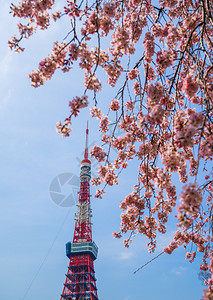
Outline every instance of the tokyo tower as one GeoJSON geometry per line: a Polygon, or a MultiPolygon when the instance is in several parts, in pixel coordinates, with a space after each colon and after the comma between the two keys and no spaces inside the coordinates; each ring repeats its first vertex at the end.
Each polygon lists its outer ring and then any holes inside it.
{"type": "Polygon", "coordinates": [[[70,260],[63,290],[60,300],[66,299],[67,300],[98,300],[94,267],[94,261],[97,257],[98,249],[92,238],[91,214],[90,199],[90,190],[91,168],[91,163],[88,157],[88,134],[89,132],[87,124],[86,135],[86,142],[84,158],[81,162],[80,185],[79,200],[77,206],[77,213],[75,217],[75,225],[73,241],[66,244],[66,254],[69,259],[70,260]]]}

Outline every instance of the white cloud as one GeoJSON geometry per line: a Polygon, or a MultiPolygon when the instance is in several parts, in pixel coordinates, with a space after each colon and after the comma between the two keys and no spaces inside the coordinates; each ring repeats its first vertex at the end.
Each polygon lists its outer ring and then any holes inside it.
{"type": "Polygon", "coordinates": [[[171,271],[171,273],[172,273],[178,276],[182,276],[183,274],[187,269],[186,267],[180,266],[176,268],[173,268],[171,271]]]}
{"type": "Polygon", "coordinates": [[[125,260],[130,259],[133,255],[133,253],[131,252],[121,252],[120,255],[120,259],[125,260]]]}

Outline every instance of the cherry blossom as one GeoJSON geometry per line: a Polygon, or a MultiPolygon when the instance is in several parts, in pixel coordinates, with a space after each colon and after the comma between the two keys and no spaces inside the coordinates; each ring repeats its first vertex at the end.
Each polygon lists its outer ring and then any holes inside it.
{"type": "Polygon", "coordinates": [[[132,80],[137,78],[139,74],[139,70],[137,69],[133,69],[129,71],[128,73],[128,77],[131,81],[132,80]]]}
{"type": "Polygon", "coordinates": [[[76,116],[75,117],[80,113],[80,109],[81,109],[88,106],[88,104],[87,95],[83,95],[82,97],[78,97],[78,96],[73,99],[73,100],[69,102],[69,107],[70,105],[72,115],[76,116]]]}
{"type": "Polygon", "coordinates": [[[183,81],[183,86],[182,90],[185,92],[186,96],[190,98],[195,95],[197,91],[199,86],[198,82],[195,81],[191,76],[187,76],[183,81]]]}
{"type": "Polygon", "coordinates": [[[110,109],[113,111],[117,111],[120,107],[119,100],[115,99],[113,99],[110,104],[110,109]]]}
{"type": "Polygon", "coordinates": [[[100,119],[100,123],[99,124],[101,132],[107,132],[109,129],[109,125],[110,123],[108,119],[108,116],[104,116],[100,119]]]}
{"type": "Polygon", "coordinates": [[[104,159],[106,156],[107,155],[105,151],[103,151],[103,148],[99,146],[95,145],[91,151],[90,152],[91,157],[95,157],[99,162],[104,161],[104,159]]]}

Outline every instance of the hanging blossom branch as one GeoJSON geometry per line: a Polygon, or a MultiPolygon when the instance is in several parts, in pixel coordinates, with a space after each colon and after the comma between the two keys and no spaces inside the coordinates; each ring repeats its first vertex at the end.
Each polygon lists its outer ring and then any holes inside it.
{"type": "Polygon", "coordinates": [[[50,80],[57,69],[68,73],[76,63],[84,72],[84,92],[81,97],[76,96],[69,102],[70,112],[64,122],[57,122],[56,129],[63,136],[70,136],[72,118],[77,117],[82,108],[92,105],[91,115],[98,119],[103,144],[94,146],[90,154],[101,163],[98,172],[98,177],[92,180],[93,184],[101,187],[97,190],[96,197],[102,198],[106,187],[117,184],[121,171],[127,170],[131,159],[138,163],[139,173],[132,192],[119,203],[122,211],[120,231],[113,235],[118,238],[129,233],[129,238],[123,240],[126,248],[137,233],[145,235],[148,239],[148,252],[155,252],[158,234],[166,234],[168,217],[176,207],[177,212],[176,221],[178,229],[169,245],[162,251],[169,254],[182,245],[186,250],[186,257],[191,263],[195,258],[198,251],[202,254],[201,272],[209,272],[210,276],[204,281],[207,287],[204,291],[203,299],[213,299],[213,289],[212,213],[213,207],[212,200],[213,184],[211,167],[213,151],[212,101],[213,97],[213,15],[212,0],[142,0],[100,1],[80,0],[66,1],[63,13],[58,11],[52,13],[55,0],[23,0],[17,5],[10,5],[13,16],[24,20],[18,24],[19,36],[13,36],[9,43],[10,48],[18,52],[23,51],[22,41],[31,37],[37,29],[48,30],[52,19],[59,22],[61,18],[69,18],[70,24],[64,41],[54,43],[51,54],[41,61],[37,70],[29,74],[32,86],[38,87],[50,80]],[[100,109],[98,93],[104,86],[106,76],[108,84],[115,89],[114,99],[103,99],[109,106],[105,112],[100,109]],[[179,174],[178,195],[174,180],[174,174],[179,174]],[[117,153],[115,159],[111,162],[110,157],[112,148],[117,153]],[[94,105],[87,99],[92,90],[94,105]]]}

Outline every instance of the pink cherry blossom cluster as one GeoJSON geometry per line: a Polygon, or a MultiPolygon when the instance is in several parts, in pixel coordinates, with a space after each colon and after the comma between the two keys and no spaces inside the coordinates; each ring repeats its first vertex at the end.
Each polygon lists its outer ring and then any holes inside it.
{"type": "Polygon", "coordinates": [[[211,287],[208,288],[210,289],[204,289],[204,293],[202,297],[203,297],[202,300],[212,300],[213,298],[213,288],[211,287]]]}
{"type": "Polygon", "coordinates": [[[96,117],[97,119],[101,119],[101,118],[103,115],[102,111],[101,110],[101,109],[96,106],[95,106],[91,108],[90,109],[90,113],[92,117],[96,117]]]}
{"type": "Polygon", "coordinates": [[[119,100],[117,99],[113,99],[110,104],[109,106],[112,111],[116,111],[119,110],[120,106],[119,100]]]}
{"type": "Polygon", "coordinates": [[[213,152],[213,137],[212,132],[213,128],[213,124],[212,123],[209,127],[204,129],[204,139],[201,140],[201,145],[199,155],[207,161],[208,160],[212,160],[213,152]]]}
{"type": "Polygon", "coordinates": [[[27,24],[23,24],[19,22],[17,27],[19,31],[20,38],[13,36],[11,40],[8,42],[9,48],[16,51],[16,52],[20,52],[24,50],[24,48],[19,46],[19,42],[23,39],[27,39],[35,32],[37,27],[43,30],[48,28],[50,24],[50,15],[48,10],[52,9],[55,1],[53,0],[21,0],[17,6],[12,3],[10,7],[14,17],[22,18],[26,20],[27,18],[27,24]]]}
{"type": "Polygon", "coordinates": [[[166,68],[167,68],[172,65],[173,65],[173,63],[177,57],[176,52],[171,50],[166,51],[164,48],[162,51],[157,52],[157,56],[156,61],[159,67],[159,73],[162,74],[165,72],[166,68]]]}
{"type": "Polygon", "coordinates": [[[101,81],[97,78],[95,74],[89,74],[85,73],[85,78],[84,85],[86,88],[87,89],[92,90],[96,92],[101,91],[102,88],[101,81]]]}
{"type": "MultiPolygon", "coordinates": [[[[10,50],[15,50],[15,52],[19,53],[24,51],[25,48],[24,48],[19,45],[20,39],[21,38],[17,38],[14,34],[14,36],[12,36],[11,40],[8,41],[8,46],[10,50]]],[[[28,35],[28,36],[32,35],[32,31],[31,28],[29,33],[25,32],[25,36],[28,35]]]]}
{"type": "Polygon", "coordinates": [[[53,14],[52,12],[52,17],[54,21],[56,21],[61,17],[61,13],[60,10],[56,10],[53,14]]]}
{"type": "Polygon", "coordinates": [[[24,25],[22,23],[18,23],[17,27],[21,35],[24,39],[28,39],[35,31],[35,28],[31,25],[30,24],[24,25]]]}
{"type": "Polygon", "coordinates": [[[102,147],[96,145],[95,144],[93,148],[90,152],[90,156],[93,157],[95,157],[99,162],[104,161],[106,156],[107,156],[107,154],[103,149],[102,147]]]}
{"type": "Polygon", "coordinates": [[[135,106],[133,101],[130,100],[126,102],[126,107],[127,111],[132,111],[133,110],[135,106]]]}
{"type": "Polygon", "coordinates": [[[156,124],[160,124],[162,121],[164,117],[165,113],[165,112],[161,105],[157,104],[157,105],[152,106],[149,113],[146,117],[146,122],[152,124],[152,125],[156,124]]]}
{"type": "Polygon", "coordinates": [[[211,250],[210,262],[208,266],[208,271],[209,269],[210,275],[211,277],[207,280],[205,282],[206,285],[208,285],[208,289],[205,289],[204,292],[203,296],[203,300],[211,300],[213,297],[213,254],[211,250]]]}
{"type": "Polygon", "coordinates": [[[164,7],[167,7],[172,8],[176,6],[178,2],[178,0],[160,0],[160,5],[164,7]]]}
{"type": "Polygon", "coordinates": [[[194,138],[195,134],[199,134],[199,129],[202,125],[203,124],[204,116],[202,112],[197,113],[196,114],[195,109],[188,109],[187,111],[183,110],[178,110],[174,119],[174,124],[175,142],[176,144],[179,148],[188,146],[192,146],[196,141],[194,138]]]}
{"type": "MultiPolygon", "coordinates": [[[[184,157],[183,157],[181,152],[175,151],[176,150],[172,147],[170,147],[168,146],[161,154],[162,161],[165,166],[166,170],[170,171],[171,172],[177,172],[179,168],[184,165],[185,161],[184,157]]],[[[186,168],[186,164],[184,167],[186,168]]]]}
{"type": "Polygon", "coordinates": [[[199,184],[193,183],[195,184],[192,183],[185,185],[180,195],[180,199],[181,205],[177,208],[178,212],[178,219],[181,226],[182,224],[187,228],[188,226],[188,222],[191,226],[189,219],[188,221],[188,216],[196,217],[199,212],[203,197],[198,185],[199,184]]]}
{"type": "Polygon", "coordinates": [[[99,125],[101,132],[105,133],[106,132],[109,130],[109,126],[110,122],[108,118],[108,116],[103,116],[100,120],[100,121],[99,125]]]}
{"type": "MultiPolygon", "coordinates": [[[[135,10],[130,13],[127,13],[124,19],[124,23],[126,28],[129,30],[130,36],[130,40],[135,43],[139,41],[143,31],[143,28],[147,25],[147,21],[145,15],[145,10],[144,6],[141,10],[135,11],[135,10]]],[[[132,1],[133,7],[138,1],[138,0],[132,1]]],[[[136,51],[135,50],[132,43],[132,51],[136,51]]]]}
{"type": "Polygon", "coordinates": [[[11,4],[11,8],[13,12],[13,16],[16,17],[22,18],[26,18],[39,15],[39,13],[51,9],[55,1],[53,0],[36,0],[38,1],[32,0],[21,0],[18,6],[16,6],[13,4],[11,4]]]}
{"type": "Polygon", "coordinates": [[[118,27],[117,27],[114,33],[113,35],[112,33],[112,42],[111,40],[112,47],[113,51],[112,49],[114,55],[122,56],[124,54],[128,54],[126,53],[131,52],[131,46],[129,42],[129,35],[128,31],[122,28],[118,27]]]}
{"type": "Polygon", "coordinates": [[[81,109],[88,106],[88,104],[89,104],[87,95],[84,95],[81,97],[76,96],[73,100],[69,102],[69,105],[71,109],[71,114],[76,117],[80,112],[80,108],[81,109]]]}
{"type": "Polygon", "coordinates": [[[141,86],[139,82],[137,81],[135,81],[133,85],[133,88],[135,95],[140,95],[141,93],[141,86]]]}
{"type": "MultiPolygon", "coordinates": [[[[209,256],[206,251],[208,248],[208,240],[204,239],[201,234],[193,232],[189,233],[185,231],[182,233],[179,231],[177,231],[174,236],[174,241],[171,242],[168,246],[164,248],[164,252],[170,254],[177,248],[180,246],[184,245],[185,250],[187,245],[191,242],[192,242],[198,247],[198,251],[201,252],[205,253],[205,257],[206,255],[207,253],[207,257],[209,256]]],[[[189,259],[190,262],[193,262],[196,256],[196,251],[191,251],[193,252],[187,252],[185,256],[186,259],[189,259]]],[[[206,264],[202,264],[200,268],[205,269],[207,265],[206,264]]],[[[206,261],[205,258],[203,260],[204,261],[206,261]]]]}
{"type": "Polygon", "coordinates": [[[156,77],[155,71],[153,67],[149,64],[144,63],[144,71],[146,72],[144,72],[148,82],[153,81],[156,77]]]}
{"type": "Polygon", "coordinates": [[[192,78],[192,76],[187,76],[183,81],[183,85],[182,89],[183,91],[186,95],[186,96],[190,98],[195,95],[198,89],[199,85],[197,81],[192,78]]]}
{"type": "Polygon", "coordinates": [[[73,43],[71,43],[69,47],[69,56],[71,61],[76,61],[78,59],[79,53],[79,46],[78,48],[77,44],[73,43]]]}
{"type": "Polygon", "coordinates": [[[117,57],[111,61],[113,62],[107,64],[103,66],[103,68],[108,76],[108,80],[107,82],[110,86],[114,87],[116,84],[120,76],[122,71],[123,71],[123,68],[121,64],[117,57]]]}
{"type": "Polygon", "coordinates": [[[107,185],[111,186],[117,184],[118,184],[117,177],[119,177],[115,174],[114,170],[110,169],[112,170],[108,170],[104,177],[104,181],[105,181],[107,185]]]}
{"type": "MultiPolygon", "coordinates": [[[[107,185],[111,186],[116,184],[117,186],[118,182],[117,180],[118,176],[119,175],[115,174],[115,171],[110,163],[108,163],[107,166],[100,165],[98,171],[99,177],[97,178],[92,178],[92,181],[94,185],[99,185],[103,182],[107,185]]],[[[95,197],[100,198],[102,198],[103,193],[98,190],[95,197]]],[[[101,151],[101,149],[97,149],[96,147],[94,151],[101,151]]],[[[100,161],[104,161],[104,159],[105,155],[103,153],[103,159],[100,161]]]]}
{"type": "Polygon", "coordinates": [[[64,137],[70,136],[69,135],[71,131],[71,128],[70,127],[71,123],[69,119],[65,122],[65,123],[63,126],[61,122],[57,122],[56,124],[56,128],[55,126],[57,132],[58,132],[64,137]]]}
{"type": "Polygon", "coordinates": [[[31,80],[31,85],[35,87],[37,87],[44,84],[46,80],[50,80],[57,69],[62,68],[60,67],[64,66],[65,58],[67,51],[65,42],[61,44],[60,44],[56,42],[55,43],[52,49],[52,54],[47,57],[40,62],[39,65],[39,69],[35,71],[34,71],[28,76],[31,80]]]}
{"type": "Polygon", "coordinates": [[[156,85],[150,84],[148,85],[147,90],[147,106],[150,107],[154,106],[155,105],[159,104],[159,103],[161,99],[164,95],[164,89],[163,85],[159,82],[157,82],[156,85]]]}
{"type": "Polygon", "coordinates": [[[173,251],[177,248],[178,248],[178,246],[177,242],[173,241],[168,245],[168,246],[164,248],[164,252],[168,254],[172,254],[173,251]]]}
{"type": "Polygon", "coordinates": [[[111,3],[104,2],[103,5],[103,7],[101,11],[100,25],[100,29],[102,30],[105,35],[108,35],[109,31],[114,29],[114,24],[112,21],[115,15],[116,3],[113,1],[109,2],[111,3]]]}
{"type": "Polygon", "coordinates": [[[154,36],[150,33],[152,32],[148,32],[145,34],[145,38],[143,42],[145,50],[145,58],[146,62],[150,62],[152,61],[152,57],[154,54],[155,47],[154,40],[154,36]]]}
{"type": "Polygon", "coordinates": [[[81,12],[79,8],[78,7],[78,6],[75,1],[67,1],[67,6],[63,9],[65,9],[65,13],[69,15],[69,17],[74,18],[74,17],[78,17],[80,16],[80,12],[81,12]]]}
{"type": "Polygon", "coordinates": [[[128,79],[132,80],[137,78],[139,74],[139,70],[137,69],[133,69],[129,71],[128,74],[128,79]]]}

